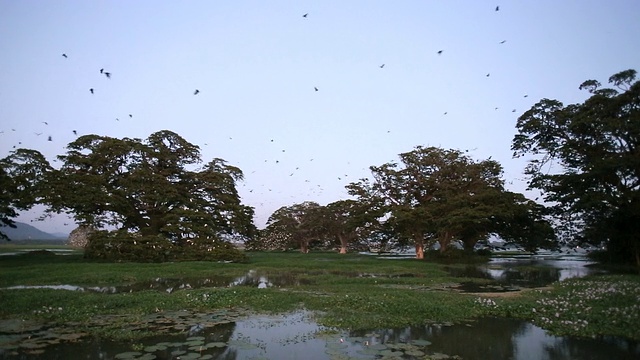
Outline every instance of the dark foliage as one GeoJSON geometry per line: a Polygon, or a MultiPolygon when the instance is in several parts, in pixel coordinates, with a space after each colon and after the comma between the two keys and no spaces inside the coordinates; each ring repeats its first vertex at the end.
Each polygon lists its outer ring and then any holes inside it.
{"type": "Polygon", "coordinates": [[[517,120],[517,133],[511,143],[515,156],[533,156],[525,172],[529,175],[529,187],[542,191],[547,202],[554,204],[553,211],[561,227],[564,241],[570,243],[606,244],[611,259],[618,261],[633,261],[640,267],[640,82],[635,81],[636,70],[626,70],[610,77],[609,82],[618,89],[603,88],[597,80],[587,80],[579,87],[590,92],[591,96],[581,104],[565,105],[556,100],[542,99],[517,120]]]}
{"type": "Polygon", "coordinates": [[[159,235],[148,235],[144,236],[130,233],[121,230],[112,232],[104,231],[98,231],[91,234],[89,238],[89,242],[85,249],[85,257],[91,259],[120,262],[156,262],[179,261],[219,261],[248,262],[246,255],[230,243],[219,241],[213,242],[196,238],[184,243],[173,242],[159,235]]]}

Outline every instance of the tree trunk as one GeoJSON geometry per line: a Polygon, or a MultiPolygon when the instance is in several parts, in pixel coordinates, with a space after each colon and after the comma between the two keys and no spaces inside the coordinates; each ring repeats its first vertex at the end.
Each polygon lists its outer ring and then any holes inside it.
{"type": "Polygon", "coordinates": [[[340,234],[339,233],[338,238],[340,242],[340,254],[346,254],[347,252],[347,248],[348,244],[347,237],[342,234],[340,234]]]}
{"type": "Polygon", "coordinates": [[[449,244],[449,240],[450,236],[448,232],[445,232],[443,236],[441,236],[439,240],[440,246],[440,252],[443,253],[447,250],[449,244]]]}
{"type": "Polygon", "coordinates": [[[414,236],[415,247],[416,253],[416,258],[419,259],[424,259],[424,241],[423,236],[421,233],[414,236]]]}
{"type": "Polygon", "coordinates": [[[464,247],[464,251],[468,253],[472,253],[474,251],[475,247],[475,246],[478,242],[477,238],[467,238],[463,240],[464,247]]]}
{"type": "Polygon", "coordinates": [[[309,252],[308,248],[308,244],[307,241],[303,241],[299,244],[301,245],[300,250],[301,253],[307,253],[309,252]]]}
{"type": "Polygon", "coordinates": [[[447,247],[447,246],[446,242],[442,241],[440,241],[440,252],[443,253],[446,251],[447,247]]]}

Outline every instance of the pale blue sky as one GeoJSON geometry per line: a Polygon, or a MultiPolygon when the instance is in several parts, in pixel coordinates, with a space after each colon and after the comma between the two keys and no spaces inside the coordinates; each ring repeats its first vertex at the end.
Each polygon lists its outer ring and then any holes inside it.
{"type": "MultiPolygon", "coordinates": [[[[554,98],[567,103],[581,102],[588,95],[577,88],[587,78],[606,82],[610,75],[629,68],[640,69],[640,1],[630,0],[599,1],[577,0],[555,1],[240,1],[0,1],[0,158],[8,155],[14,145],[40,150],[52,161],[78,133],[145,138],[155,131],[169,129],[201,147],[204,161],[220,156],[245,171],[246,180],[239,187],[244,203],[256,207],[256,224],[261,228],[270,214],[281,206],[309,200],[323,204],[348,197],[343,185],[369,175],[368,167],[397,159],[397,154],[420,145],[470,150],[476,160],[492,157],[502,163],[510,190],[523,192],[526,186],[521,180],[525,161],[511,158],[510,146],[517,117],[542,98],[554,98]],[[110,80],[98,72],[102,67],[113,75],[110,80]]],[[[68,232],[74,228],[58,219],[33,225],[47,231],[68,232]]],[[[33,218],[37,210],[21,217],[22,222],[33,218]]]]}

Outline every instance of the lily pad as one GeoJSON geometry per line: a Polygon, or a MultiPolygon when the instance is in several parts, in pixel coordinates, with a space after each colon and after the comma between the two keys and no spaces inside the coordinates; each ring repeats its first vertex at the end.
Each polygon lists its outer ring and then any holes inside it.
{"type": "Polygon", "coordinates": [[[403,356],[405,354],[401,351],[388,350],[384,350],[378,353],[384,357],[397,357],[399,358],[403,356]]]}
{"type": "Polygon", "coordinates": [[[411,341],[412,344],[418,346],[428,346],[432,344],[431,342],[426,340],[420,339],[416,339],[411,341]]]}
{"type": "Polygon", "coordinates": [[[32,340],[27,342],[23,342],[19,345],[21,348],[28,349],[40,349],[46,347],[47,345],[46,343],[38,342],[34,339],[32,340]]]}
{"type": "Polygon", "coordinates": [[[43,349],[34,349],[26,351],[27,354],[32,355],[40,355],[44,353],[46,351],[43,349]]]}
{"type": "Polygon", "coordinates": [[[63,334],[59,335],[59,339],[70,341],[74,341],[79,339],[88,335],[87,333],[70,333],[68,334],[63,334]]]}
{"type": "Polygon", "coordinates": [[[333,355],[329,354],[330,356],[330,360],[352,360],[352,358],[345,354],[335,354],[333,355]]]}
{"type": "Polygon", "coordinates": [[[418,350],[409,350],[405,351],[405,354],[410,356],[417,357],[421,357],[425,355],[426,354],[422,351],[418,350]]]}
{"type": "Polygon", "coordinates": [[[189,337],[185,340],[190,341],[204,341],[205,339],[205,337],[201,336],[191,336],[193,337],[189,337]]]}
{"type": "Polygon", "coordinates": [[[204,341],[202,340],[194,340],[190,341],[187,341],[183,344],[190,347],[193,346],[199,346],[204,345],[204,341]]]}
{"type": "Polygon", "coordinates": [[[180,357],[181,360],[193,360],[200,359],[201,355],[198,353],[192,352],[181,356],[180,357]]]}
{"type": "Polygon", "coordinates": [[[56,345],[61,343],[62,342],[61,339],[45,339],[47,340],[43,340],[49,345],[56,345]]]}
{"type": "Polygon", "coordinates": [[[209,342],[211,343],[207,343],[206,346],[208,348],[223,348],[227,346],[227,344],[223,342],[209,342]]]}
{"type": "Polygon", "coordinates": [[[388,347],[386,345],[382,344],[373,344],[366,347],[368,348],[376,350],[381,350],[379,351],[386,350],[388,347]]]}
{"type": "Polygon", "coordinates": [[[115,354],[115,359],[134,359],[138,356],[140,356],[143,354],[139,352],[123,352],[125,353],[120,353],[116,355],[115,354]]]}
{"type": "Polygon", "coordinates": [[[33,321],[17,319],[8,319],[4,320],[0,320],[0,332],[5,333],[17,333],[30,332],[40,330],[44,327],[44,324],[37,323],[33,321]]]}
{"type": "Polygon", "coordinates": [[[6,344],[12,343],[18,341],[24,337],[21,335],[0,335],[0,346],[4,346],[6,344]]]}
{"type": "Polygon", "coordinates": [[[443,353],[435,353],[431,355],[430,354],[430,359],[435,360],[444,360],[452,358],[448,355],[443,353]]]}
{"type": "Polygon", "coordinates": [[[153,353],[153,352],[166,350],[167,347],[165,346],[156,345],[152,346],[149,346],[144,348],[144,351],[148,353],[153,353]]]}
{"type": "Polygon", "coordinates": [[[392,350],[404,351],[411,350],[416,348],[416,346],[404,343],[398,343],[396,344],[387,344],[388,348],[392,350]]]}
{"type": "Polygon", "coordinates": [[[357,351],[358,354],[367,355],[371,355],[376,356],[380,354],[382,350],[372,349],[374,348],[366,347],[368,348],[361,349],[357,351]]]}
{"type": "Polygon", "coordinates": [[[327,348],[329,349],[325,350],[325,353],[329,355],[333,358],[335,356],[343,355],[345,354],[343,350],[334,348],[327,348]]]}

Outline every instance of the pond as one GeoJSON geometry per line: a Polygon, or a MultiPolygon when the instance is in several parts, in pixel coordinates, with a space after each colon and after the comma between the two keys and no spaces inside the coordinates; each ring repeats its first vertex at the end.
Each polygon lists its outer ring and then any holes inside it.
{"type": "Polygon", "coordinates": [[[10,350],[0,351],[0,359],[105,359],[156,359],[160,360],[209,359],[242,360],[255,359],[299,359],[318,360],[394,358],[399,359],[423,359],[427,356],[439,359],[511,359],[515,360],[534,359],[562,360],[567,359],[640,359],[640,346],[637,342],[616,338],[585,339],[551,336],[537,326],[518,320],[495,318],[485,318],[463,324],[435,324],[417,327],[350,332],[329,329],[318,325],[309,311],[299,311],[290,314],[277,316],[256,316],[218,324],[210,328],[192,328],[180,335],[160,336],[144,339],[133,344],[129,342],[102,341],[98,339],[85,339],[48,346],[44,348],[22,347],[10,350]]]}
{"type": "Polygon", "coordinates": [[[534,288],[547,286],[555,282],[575,277],[582,277],[603,272],[588,266],[594,263],[582,256],[522,256],[520,257],[494,257],[488,263],[479,265],[451,266],[445,269],[453,276],[462,278],[481,279],[486,279],[487,283],[479,284],[471,281],[467,282],[463,281],[456,289],[467,292],[488,292],[517,291],[521,288],[534,288]]]}

